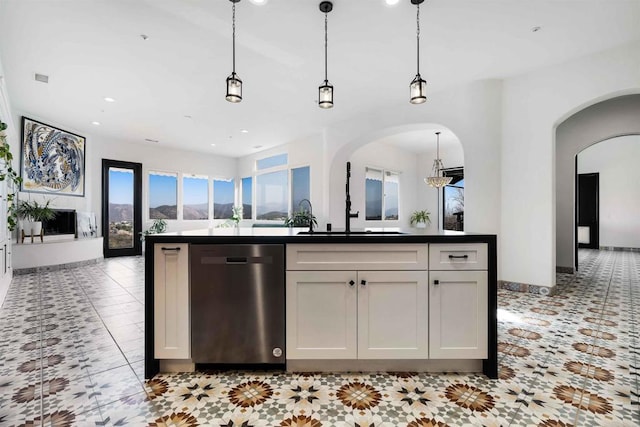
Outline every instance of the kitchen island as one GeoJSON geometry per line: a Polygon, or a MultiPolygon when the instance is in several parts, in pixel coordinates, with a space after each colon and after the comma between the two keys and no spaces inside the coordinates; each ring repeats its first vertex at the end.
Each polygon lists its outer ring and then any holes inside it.
{"type": "MultiPolygon", "coordinates": [[[[402,233],[385,230],[345,233],[304,233],[303,229],[275,228],[222,228],[147,236],[145,261],[145,377],[150,378],[160,371],[191,371],[200,360],[192,360],[192,320],[193,264],[199,262],[189,255],[209,245],[231,248],[260,245],[280,247],[285,257],[280,263],[284,308],[280,314],[246,313],[254,315],[282,317],[287,348],[273,347],[273,359],[288,370],[301,371],[388,370],[393,371],[482,372],[490,378],[497,378],[497,310],[496,235],[450,232],[435,235],[402,233]]],[[[209,257],[201,264],[220,264],[214,258],[209,257]]],[[[259,334],[251,338],[258,342],[267,340],[259,334]]],[[[197,295],[199,307],[209,303],[197,295]]],[[[209,326],[206,333],[216,334],[215,327],[209,326]]],[[[221,278],[210,275],[212,284],[221,278]]],[[[279,320],[274,317],[270,323],[278,324],[279,320]]],[[[237,257],[228,257],[233,265],[237,257]]]]}

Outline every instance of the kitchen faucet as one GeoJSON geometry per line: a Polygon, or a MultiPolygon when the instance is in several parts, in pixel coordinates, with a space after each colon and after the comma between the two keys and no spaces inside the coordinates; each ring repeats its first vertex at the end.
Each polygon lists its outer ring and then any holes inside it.
{"type": "Polygon", "coordinates": [[[351,204],[349,184],[351,175],[351,166],[350,162],[347,162],[346,167],[346,206],[345,229],[345,233],[351,233],[350,226],[350,222],[351,218],[357,218],[359,214],[359,211],[352,213],[351,210],[351,204]]]}
{"type": "Polygon", "coordinates": [[[300,200],[299,204],[298,202],[298,207],[301,212],[301,208],[302,203],[306,201],[308,203],[309,207],[309,233],[313,233],[313,227],[314,225],[313,220],[314,222],[312,205],[310,201],[310,200],[305,198],[305,199],[300,200]]]}

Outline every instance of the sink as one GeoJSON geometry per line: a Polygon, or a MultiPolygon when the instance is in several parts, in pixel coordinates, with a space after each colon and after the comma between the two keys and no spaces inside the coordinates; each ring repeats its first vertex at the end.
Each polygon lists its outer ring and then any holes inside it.
{"type": "Polygon", "coordinates": [[[306,231],[301,231],[296,234],[301,235],[398,235],[407,234],[399,231],[353,231],[349,232],[341,231],[316,231],[312,232],[306,231]]]}

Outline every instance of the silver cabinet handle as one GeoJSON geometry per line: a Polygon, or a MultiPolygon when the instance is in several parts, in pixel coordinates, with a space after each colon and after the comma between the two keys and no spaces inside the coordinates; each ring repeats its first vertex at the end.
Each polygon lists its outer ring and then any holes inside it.
{"type": "Polygon", "coordinates": [[[457,256],[453,255],[448,255],[449,259],[467,259],[468,257],[468,255],[464,254],[466,255],[457,256]]]}

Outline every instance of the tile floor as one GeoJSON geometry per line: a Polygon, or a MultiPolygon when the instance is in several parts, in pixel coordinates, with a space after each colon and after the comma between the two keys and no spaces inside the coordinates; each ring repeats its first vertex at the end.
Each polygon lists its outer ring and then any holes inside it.
{"type": "Polygon", "coordinates": [[[160,375],[145,383],[143,376],[143,258],[108,259],[95,265],[52,272],[16,276],[0,314],[0,426],[244,426],[355,426],[364,427],[393,426],[640,426],[638,377],[640,368],[639,310],[635,304],[640,296],[640,252],[580,251],[581,271],[576,275],[559,275],[560,294],[550,297],[504,291],[499,292],[499,334],[500,380],[489,380],[481,375],[436,375],[399,373],[300,375],[277,372],[244,372],[160,375]]]}

